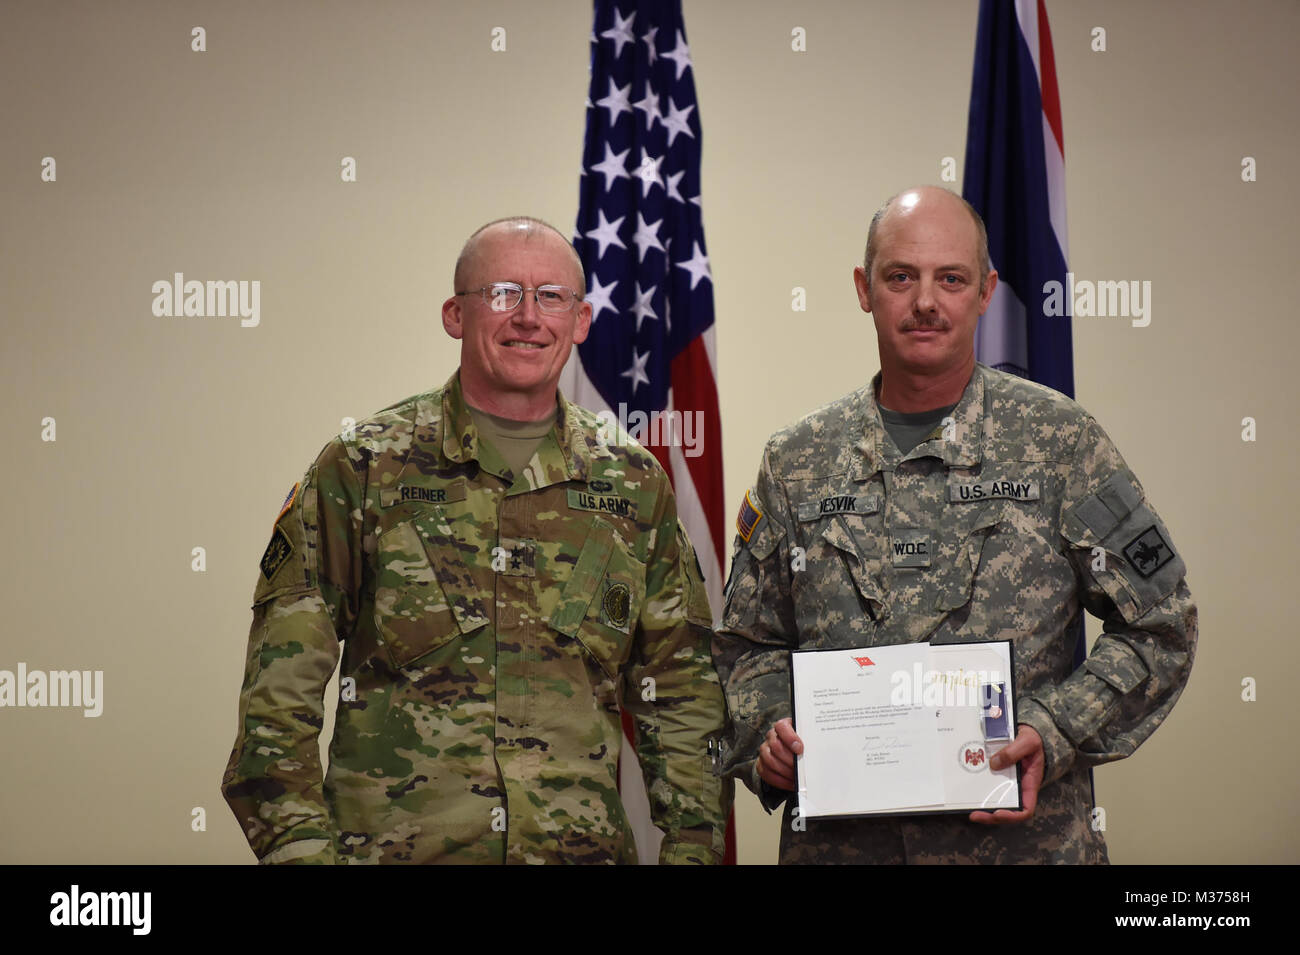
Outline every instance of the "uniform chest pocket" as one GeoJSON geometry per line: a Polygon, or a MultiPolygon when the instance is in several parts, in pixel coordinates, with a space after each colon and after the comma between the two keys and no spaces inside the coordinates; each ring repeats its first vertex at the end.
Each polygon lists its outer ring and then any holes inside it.
{"type": "Polygon", "coordinates": [[[427,514],[400,521],[381,533],[377,541],[374,621],[390,661],[397,668],[405,667],[465,634],[488,625],[487,607],[454,546],[450,546],[436,514],[427,514]]]}
{"type": "Polygon", "coordinates": [[[595,516],[572,573],[549,622],[552,629],[577,640],[608,676],[615,677],[629,656],[635,630],[645,598],[645,567],[614,528],[599,517],[595,516]]]}
{"type": "Polygon", "coordinates": [[[821,537],[843,560],[862,601],[866,601],[866,608],[875,619],[883,615],[884,599],[879,577],[885,546],[879,528],[867,527],[859,518],[836,516],[824,520],[821,537]]]}
{"type": "MultiPolygon", "coordinates": [[[[961,519],[956,523],[955,548],[952,561],[947,566],[935,600],[935,610],[956,610],[970,601],[976,575],[979,571],[985,545],[989,538],[1007,518],[1006,509],[1026,506],[1000,501],[962,505],[961,519]]],[[[1021,581],[1019,585],[1028,585],[1030,581],[1021,581]]]]}

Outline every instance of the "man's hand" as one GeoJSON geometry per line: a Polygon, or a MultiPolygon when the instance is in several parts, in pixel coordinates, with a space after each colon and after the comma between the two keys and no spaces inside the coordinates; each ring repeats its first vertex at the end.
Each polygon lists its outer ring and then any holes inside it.
{"type": "Polygon", "coordinates": [[[1029,819],[1035,811],[1038,792],[1044,775],[1045,763],[1042,740],[1039,734],[1027,724],[1019,724],[1016,738],[991,758],[988,765],[991,770],[1000,770],[1017,762],[1023,762],[1021,784],[1023,810],[1015,811],[1000,809],[991,814],[986,812],[973,812],[969,817],[972,822],[990,825],[1014,824],[1029,819]]]}
{"type": "Polygon", "coordinates": [[[791,720],[787,718],[779,721],[770,729],[765,740],[759,747],[758,770],[760,778],[770,786],[789,791],[796,790],[795,756],[803,753],[803,743],[793,729],[791,720]]]}

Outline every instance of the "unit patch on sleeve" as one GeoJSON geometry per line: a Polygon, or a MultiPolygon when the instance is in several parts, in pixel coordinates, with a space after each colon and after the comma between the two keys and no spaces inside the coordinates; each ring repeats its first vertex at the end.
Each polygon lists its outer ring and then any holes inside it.
{"type": "Polygon", "coordinates": [[[271,539],[260,561],[261,570],[266,580],[270,581],[289,558],[293,550],[292,545],[286,533],[276,524],[271,539]]]}
{"type": "Polygon", "coordinates": [[[756,505],[752,497],[751,491],[747,489],[737,519],[737,531],[741,538],[748,543],[756,527],[763,515],[756,505]]]}
{"type": "Polygon", "coordinates": [[[1153,525],[1129,542],[1123,549],[1123,555],[1136,570],[1145,578],[1150,578],[1156,571],[1174,558],[1173,550],[1160,534],[1157,526],[1153,525]]]}

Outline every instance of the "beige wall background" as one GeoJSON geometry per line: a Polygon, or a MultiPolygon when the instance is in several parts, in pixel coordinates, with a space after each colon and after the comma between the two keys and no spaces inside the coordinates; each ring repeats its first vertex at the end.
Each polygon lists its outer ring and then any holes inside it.
{"type": "MultiPolygon", "coordinates": [[[[479,3],[0,3],[0,238],[6,524],[0,668],[103,670],[103,715],[86,719],[78,709],[0,709],[0,862],[252,862],[217,786],[232,742],[256,566],[284,494],[347,415],[358,418],[448,378],[458,357],[436,318],[463,237],[488,218],[526,211],[571,229],[576,212],[591,4],[497,0],[479,3]],[[188,278],[262,281],[260,325],[244,329],[236,318],[155,318],[151,285],[180,271],[188,278]],[[358,182],[339,181],[342,157],[356,157],[358,182]],[[193,27],[206,28],[207,52],[190,51],[193,27]],[[57,160],[57,182],[40,180],[44,156],[57,160]],[[495,26],[506,27],[506,52],[489,48],[495,26]],[[40,439],[44,417],[56,418],[56,442],[40,439]],[[206,571],[191,570],[193,547],[206,548],[206,571]],[[191,828],[194,808],[206,810],[206,830],[191,828]]],[[[1075,319],[1077,391],[1140,477],[1184,553],[1201,616],[1201,643],[1189,686],[1170,719],[1136,755],[1096,774],[1115,863],[1300,862],[1296,745],[1295,508],[1294,298],[1299,8],[1288,0],[1049,3],[1064,115],[1071,267],[1079,278],[1151,281],[1151,321],[1075,319]],[[1242,157],[1257,159],[1258,182],[1241,181],[1242,157]],[[1241,701],[1245,677],[1258,680],[1257,702],[1241,701]],[[1242,442],[1245,416],[1257,420],[1258,441],[1242,442]],[[1106,29],[1107,51],[1091,50],[1093,27],[1106,29]]],[[[799,3],[686,0],[685,11],[704,132],[703,201],[714,279],[728,511],[737,507],[769,433],[867,380],[878,368],[873,328],[857,306],[850,281],[873,209],[901,186],[938,181],[943,157],[956,157],[960,185],[977,8],[973,0],[887,0],[799,3]],[[792,287],[807,289],[808,311],[791,312],[792,287]],[[807,52],[790,51],[793,27],[806,29],[807,52]]],[[[741,862],[774,862],[777,824],[744,789],[737,796],[741,862]]]]}

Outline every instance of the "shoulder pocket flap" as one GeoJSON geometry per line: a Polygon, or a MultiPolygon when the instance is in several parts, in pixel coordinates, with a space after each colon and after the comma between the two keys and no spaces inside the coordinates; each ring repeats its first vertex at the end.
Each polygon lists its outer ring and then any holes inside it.
{"type": "Polygon", "coordinates": [[[1093,493],[1078,503],[1067,513],[1062,530],[1067,539],[1079,543],[1097,543],[1103,539],[1140,504],[1142,496],[1128,472],[1121,470],[1112,475],[1093,493]]]}
{"type": "Polygon", "coordinates": [[[595,518],[584,543],[573,572],[561,595],[558,605],[549,622],[552,629],[571,637],[576,637],[580,626],[586,616],[592,600],[601,589],[601,583],[614,546],[613,528],[599,518],[595,518]]]}
{"type": "Polygon", "coordinates": [[[1144,502],[1134,482],[1125,472],[1117,472],[1097,492],[1077,505],[1062,526],[1062,534],[1071,544],[1105,552],[1084,561],[1084,566],[1110,598],[1126,621],[1133,623],[1176,588],[1186,571],[1182,558],[1174,549],[1167,528],[1144,502]]]}

